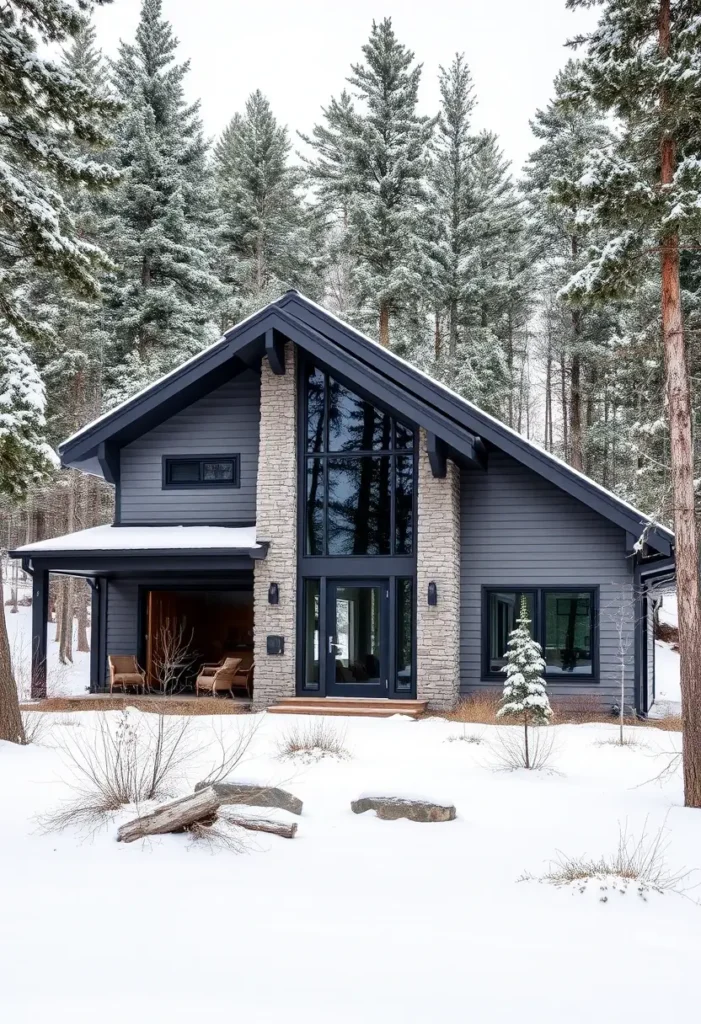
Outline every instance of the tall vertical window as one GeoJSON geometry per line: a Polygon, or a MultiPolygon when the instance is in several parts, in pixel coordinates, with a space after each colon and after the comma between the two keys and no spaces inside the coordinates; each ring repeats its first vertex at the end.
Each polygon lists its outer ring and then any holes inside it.
{"type": "Polygon", "coordinates": [[[414,548],[415,514],[415,472],[414,431],[311,365],[305,372],[305,441],[306,455],[305,554],[336,556],[361,555],[412,555],[414,548]]]}
{"type": "Polygon", "coordinates": [[[304,667],[303,684],[306,689],[319,689],[320,679],[320,581],[316,579],[306,579],[304,583],[304,623],[303,646],[303,661],[304,667]]]}
{"type": "Polygon", "coordinates": [[[396,634],[395,660],[396,664],[396,691],[408,691],[412,689],[414,674],[413,642],[414,628],[413,578],[398,578],[396,582],[396,612],[395,616],[396,634]]]}

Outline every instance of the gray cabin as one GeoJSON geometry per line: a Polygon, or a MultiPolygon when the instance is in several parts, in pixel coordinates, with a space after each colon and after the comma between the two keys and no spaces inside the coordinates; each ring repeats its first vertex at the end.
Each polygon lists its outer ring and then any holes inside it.
{"type": "Polygon", "coordinates": [[[183,628],[192,643],[183,685],[190,686],[203,663],[215,665],[238,652],[248,654],[254,708],[268,707],[286,699],[419,702],[435,710],[452,708],[461,694],[503,686],[504,648],[525,599],[534,635],[543,647],[550,696],[594,698],[604,709],[619,705],[623,672],[627,704],[645,715],[654,700],[653,612],[657,588],[674,574],[674,538],[671,532],[296,292],[289,292],[227,332],[217,343],[72,436],[60,446],[62,464],[108,480],[115,488],[115,523],[28,545],[12,552],[33,576],[33,695],[45,694],[48,573],[87,577],[92,587],[91,690],[109,689],[109,658],[131,654],[150,681],[166,631],[183,628]]]}

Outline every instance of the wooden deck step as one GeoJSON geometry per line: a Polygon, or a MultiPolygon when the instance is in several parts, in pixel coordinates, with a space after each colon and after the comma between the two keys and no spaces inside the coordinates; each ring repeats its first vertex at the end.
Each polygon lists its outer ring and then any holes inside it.
{"type": "Polygon", "coordinates": [[[268,712],[274,714],[294,714],[384,718],[399,714],[418,719],[427,710],[427,701],[398,700],[363,698],[335,698],[293,697],[280,699],[279,703],[268,708],[268,712]]]}

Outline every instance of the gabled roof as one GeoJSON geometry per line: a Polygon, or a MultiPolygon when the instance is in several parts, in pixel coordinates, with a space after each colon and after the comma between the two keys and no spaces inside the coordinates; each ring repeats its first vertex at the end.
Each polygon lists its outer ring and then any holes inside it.
{"type": "Polygon", "coordinates": [[[291,340],[327,370],[365,396],[394,410],[398,415],[425,428],[459,463],[481,465],[485,448],[496,447],[621,527],[636,540],[645,530],[648,546],[669,555],[674,538],[671,532],[584,475],[419,370],[299,293],[291,291],[227,331],[219,341],[73,435],[59,446],[62,463],[113,480],[118,464],[115,454],[120,448],[248,367],[256,367],[264,352],[274,359],[285,339],[291,340]]]}

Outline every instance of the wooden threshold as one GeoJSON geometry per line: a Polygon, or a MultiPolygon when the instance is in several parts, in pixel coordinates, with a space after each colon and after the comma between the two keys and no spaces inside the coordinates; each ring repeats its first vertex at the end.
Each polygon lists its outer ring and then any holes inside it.
{"type": "Polygon", "coordinates": [[[396,700],[384,698],[302,697],[282,698],[278,703],[268,708],[268,712],[274,714],[295,714],[386,718],[398,714],[405,715],[412,718],[418,718],[426,712],[428,702],[415,700],[396,700]]]}

